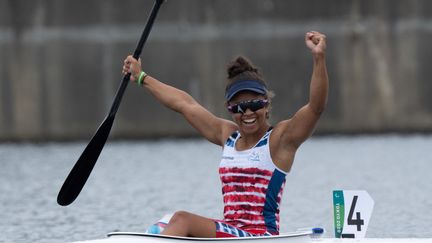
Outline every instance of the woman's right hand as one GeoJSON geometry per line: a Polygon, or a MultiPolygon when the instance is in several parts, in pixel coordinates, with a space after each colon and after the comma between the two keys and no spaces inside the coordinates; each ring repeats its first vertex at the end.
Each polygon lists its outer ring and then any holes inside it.
{"type": "Polygon", "coordinates": [[[125,76],[127,73],[131,73],[130,80],[134,82],[137,80],[142,70],[141,65],[141,59],[137,60],[131,55],[130,55],[124,60],[123,69],[122,67],[122,72],[125,76]]]}

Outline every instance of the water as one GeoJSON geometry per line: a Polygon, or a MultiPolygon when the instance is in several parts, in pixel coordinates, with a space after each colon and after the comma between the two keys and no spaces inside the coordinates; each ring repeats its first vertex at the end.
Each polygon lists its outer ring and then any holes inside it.
{"type": "MultiPolygon", "coordinates": [[[[67,208],[56,205],[56,196],[64,180],[85,146],[86,143],[8,144],[0,144],[0,242],[63,242],[88,239],[103,238],[107,232],[119,230],[124,231],[141,231],[165,214],[182,209],[213,218],[221,218],[223,209],[220,185],[217,170],[221,149],[203,140],[162,140],[153,142],[111,142],[107,144],[90,178],[77,200],[67,208]]],[[[432,161],[432,136],[405,136],[387,135],[380,136],[346,137],[319,137],[308,140],[299,150],[292,170],[288,177],[281,212],[281,231],[288,231],[311,226],[324,226],[328,231],[327,236],[332,236],[332,189],[363,189],[368,191],[376,202],[367,237],[432,237],[432,185],[431,181],[432,161]]]]}

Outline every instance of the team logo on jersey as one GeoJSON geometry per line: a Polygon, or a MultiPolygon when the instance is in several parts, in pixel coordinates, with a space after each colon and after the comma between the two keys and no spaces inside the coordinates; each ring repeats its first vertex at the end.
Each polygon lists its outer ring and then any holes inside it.
{"type": "Polygon", "coordinates": [[[255,151],[253,151],[249,156],[249,160],[252,161],[256,162],[259,161],[260,161],[259,153],[255,151]]]}

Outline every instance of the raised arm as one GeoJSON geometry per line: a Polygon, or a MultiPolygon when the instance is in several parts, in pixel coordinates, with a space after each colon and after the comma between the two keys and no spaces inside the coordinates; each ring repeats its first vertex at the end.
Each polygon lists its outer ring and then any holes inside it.
{"type": "Polygon", "coordinates": [[[290,169],[294,154],[297,149],[307,138],[311,136],[322,113],[326,107],[328,94],[328,76],[326,66],[325,54],[326,50],[326,36],[318,32],[312,31],[305,34],[305,44],[311,51],[313,59],[313,70],[310,85],[309,101],[306,105],[299,109],[291,119],[283,121],[276,125],[274,132],[274,136],[277,143],[275,146],[277,152],[287,163],[289,164],[283,167],[290,169]],[[289,157],[288,159],[284,157],[289,157]]]}
{"type": "MultiPolygon", "coordinates": [[[[147,75],[144,77],[143,84],[157,100],[167,107],[182,114],[191,125],[202,135],[211,142],[221,146],[224,144],[224,140],[236,129],[236,125],[233,122],[217,117],[202,106],[191,96],[187,93],[181,90],[161,82],[153,77],[147,75]]],[[[131,81],[136,81],[141,73],[141,62],[136,60],[131,56],[129,56],[124,60],[123,73],[131,73],[131,81]]]]}

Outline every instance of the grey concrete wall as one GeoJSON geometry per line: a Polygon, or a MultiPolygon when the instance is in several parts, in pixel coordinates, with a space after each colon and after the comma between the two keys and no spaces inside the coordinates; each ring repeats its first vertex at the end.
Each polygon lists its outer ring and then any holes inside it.
{"type": "MultiPolygon", "coordinates": [[[[194,0],[169,0],[162,8],[142,55],[145,71],[167,83],[188,91],[207,108],[219,116],[229,117],[223,106],[225,67],[228,61],[238,54],[244,54],[260,67],[276,94],[273,106],[272,120],[277,121],[289,117],[307,101],[312,62],[310,54],[304,44],[304,33],[309,30],[318,30],[328,35],[328,64],[331,86],[328,108],[320,121],[317,133],[373,132],[390,131],[432,131],[432,90],[430,60],[432,45],[432,1],[423,0],[194,0]]],[[[124,1],[106,0],[73,1],[69,0],[0,0],[0,140],[41,139],[85,139],[91,137],[107,113],[122,75],[120,71],[123,58],[134,50],[153,1],[133,0],[124,1]]],[[[177,114],[168,110],[159,104],[144,90],[132,84],[127,89],[111,134],[119,138],[166,136],[189,136],[195,134],[192,128],[177,114]]]]}

